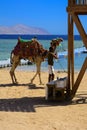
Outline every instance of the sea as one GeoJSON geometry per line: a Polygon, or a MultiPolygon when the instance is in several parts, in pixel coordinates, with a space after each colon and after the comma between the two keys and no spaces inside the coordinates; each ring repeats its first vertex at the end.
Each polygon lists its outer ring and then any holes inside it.
{"type": "MultiPolygon", "coordinates": [[[[63,38],[63,42],[57,47],[57,50],[58,60],[55,60],[54,58],[54,67],[55,71],[66,71],[67,73],[68,65],[68,51],[67,53],[68,47],[68,36],[66,35],[5,35],[1,34],[0,37],[0,69],[2,69],[4,67],[9,67],[11,66],[10,61],[10,54],[12,50],[13,50],[17,43],[18,37],[21,37],[23,39],[30,40],[34,37],[37,37],[38,41],[42,44],[44,48],[48,50],[50,45],[51,40],[57,38],[63,38]]],[[[79,35],[75,35],[74,38],[74,65],[75,71],[79,71],[81,68],[85,59],[87,56],[87,51],[80,36],[79,35]]],[[[16,69],[22,71],[31,71],[31,70],[35,71],[36,69],[36,67],[34,63],[32,64],[26,64],[29,63],[28,60],[26,60],[22,59],[21,62],[22,65],[17,67],[16,69]]],[[[44,62],[42,62],[41,69],[43,71],[47,71],[48,69],[47,59],[46,58],[44,62]]]]}

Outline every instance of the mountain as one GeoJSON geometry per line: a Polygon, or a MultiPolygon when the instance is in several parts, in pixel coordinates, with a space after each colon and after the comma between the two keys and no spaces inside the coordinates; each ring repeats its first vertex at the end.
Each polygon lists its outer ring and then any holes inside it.
{"type": "Polygon", "coordinates": [[[6,26],[0,26],[0,34],[40,34],[45,35],[49,34],[48,31],[44,30],[46,29],[35,27],[31,27],[20,24],[17,25],[8,27],[6,26]]]}

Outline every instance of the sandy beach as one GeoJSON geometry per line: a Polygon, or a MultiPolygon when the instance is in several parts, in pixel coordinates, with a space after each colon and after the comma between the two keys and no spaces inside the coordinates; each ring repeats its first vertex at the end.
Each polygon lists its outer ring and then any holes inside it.
{"type": "MultiPolygon", "coordinates": [[[[46,101],[45,98],[45,89],[48,78],[48,72],[41,72],[41,74],[42,80],[44,84],[43,85],[39,85],[39,80],[37,76],[34,82],[34,83],[36,87],[32,88],[29,85],[30,80],[33,76],[35,73],[34,71],[30,72],[26,71],[22,71],[16,70],[16,76],[18,80],[19,84],[17,85],[13,85],[11,81],[11,79],[9,73],[10,68],[3,68],[5,69],[0,69],[0,130],[87,130],[87,85],[86,86],[87,80],[87,73],[85,73],[85,74],[80,85],[75,97],[72,101],[73,102],[64,102],[50,101],[46,101]],[[84,102],[83,98],[86,99],[84,102]]],[[[60,76],[58,77],[62,77],[67,76],[67,73],[63,72],[57,73],[59,72],[55,72],[55,77],[60,76]]],[[[75,73],[75,78],[77,77],[78,73],[75,73]]]]}

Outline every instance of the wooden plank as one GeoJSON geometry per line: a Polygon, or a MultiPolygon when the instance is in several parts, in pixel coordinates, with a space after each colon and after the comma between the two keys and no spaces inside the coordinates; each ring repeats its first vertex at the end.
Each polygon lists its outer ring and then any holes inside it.
{"type": "Polygon", "coordinates": [[[69,98],[70,94],[70,90],[72,89],[71,86],[73,86],[74,78],[74,66],[73,53],[73,37],[74,39],[73,32],[73,20],[71,15],[69,13],[68,18],[68,82],[67,95],[69,98]]]}
{"type": "Polygon", "coordinates": [[[74,40],[73,27],[73,17],[71,15],[71,24],[70,31],[71,29],[70,33],[71,31],[70,42],[70,47],[71,45],[70,53],[70,58],[71,56],[70,60],[71,72],[71,74],[70,72],[71,76],[71,88],[74,84],[74,40]]]}
{"type": "Polygon", "coordinates": [[[74,21],[81,36],[85,46],[86,46],[87,49],[87,36],[83,27],[78,16],[74,14],[72,14],[73,18],[74,21]]]}
{"type": "Polygon", "coordinates": [[[73,13],[71,12],[78,14],[87,14],[87,5],[70,5],[72,6],[68,6],[66,9],[68,13],[73,13]]]}
{"type": "Polygon", "coordinates": [[[70,85],[71,87],[70,82],[70,57],[71,59],[70,54],[70,36],[71,36],[70,31],[71,29],[70,28],[71,22],[70,24],[70,19],[71,15],[69,13],[68,16],[68,81],[67,94],[68,98],[70,95],[70,85]]]}
{"type": "Polygon", "coordinates": [[[77,90],[83,77],[85,72],[87,68],[87,56],[82,67],[76,81],[73,87],[72,92],[72,96],[74,97],[77,90]]]}

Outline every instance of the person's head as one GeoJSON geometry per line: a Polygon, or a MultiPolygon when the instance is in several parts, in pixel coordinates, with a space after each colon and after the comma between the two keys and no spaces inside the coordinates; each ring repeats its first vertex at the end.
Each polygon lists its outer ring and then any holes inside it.
{"type": "Polygon", "coordinates": [[[53,49],[54,52],[56,48],[56,43],[55,42],[51,42],[50,44],[53,49]]]}
{"type": "Polygon", "coordinates": [[[51,48],[50,46],[49,51],[49,52],[53,52],[54,51],[52,46],[51,48]]]}

